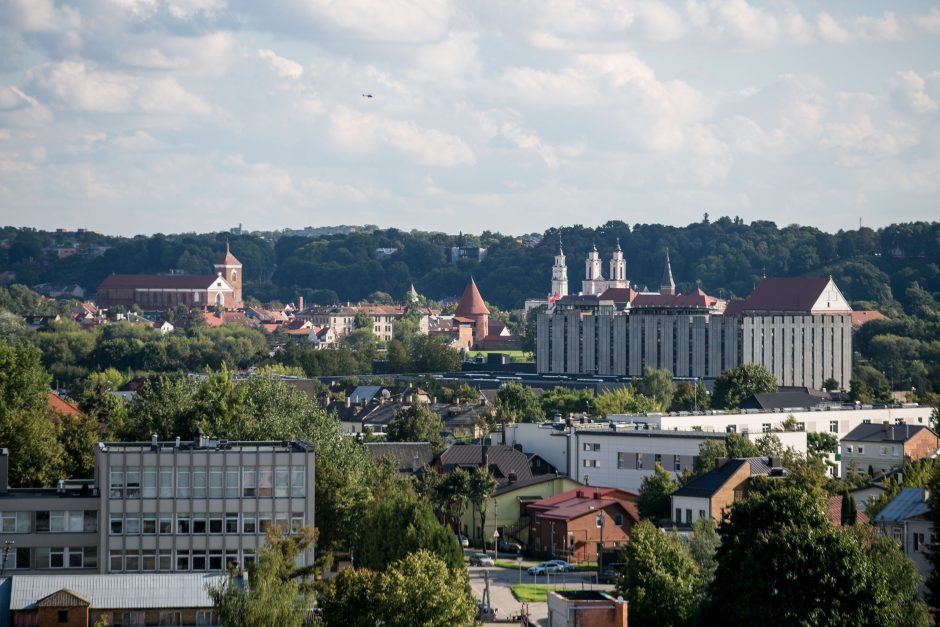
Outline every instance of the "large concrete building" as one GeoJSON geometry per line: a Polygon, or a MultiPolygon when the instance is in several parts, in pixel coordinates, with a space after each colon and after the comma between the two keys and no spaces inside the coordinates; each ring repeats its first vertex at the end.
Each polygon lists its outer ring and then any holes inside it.
{"type": "MultiPolygon", "coordinates": [[[[314,523],[314,455],[312,445],[305,442],[239,442],[197,437],[191,442],[100,443],[97,447],[94,480],[64,482],[52,489],[6,489],[0,493],[4,540],[12,541],[4,569],[15,574],[158,572],[223,572],[230,562],[251,563],[271,526],[293,531],[314,523]]],[[[0,454],[0,486],[6,487],[6,451],[0,454]]],[[[301,557],[306,564],[313,560],[312,551],[301,557]]]]}
{"type": "Polygon", "coordinates": [[[821,388],[824,381],[831,378],[846,387],[851,376],[852,340],[851,308],[831,278],[765,278],[747,299],[726,301],[710,296],[700,289],[686,295],[677,293],[668,259],[659,292],[637,292],[630,288],[609,287],[603,292],[564,296],[554,303],[554,309],[539,315],[537,326],[537,371],[544,374],[641,376],[645,367],[670,370],[676,378],[714,379],[726,370],[744,364],[759,364],[774,374],[780,385],[821,388]]]}

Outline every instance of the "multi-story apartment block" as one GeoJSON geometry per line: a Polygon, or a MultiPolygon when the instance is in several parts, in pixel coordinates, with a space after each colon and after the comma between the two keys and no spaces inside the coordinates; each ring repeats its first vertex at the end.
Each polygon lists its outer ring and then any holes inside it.
{"type": "Polygon", "coordinates": [[[927,426],[902,422],[883,421],[879,423],[863,424],[856,427],[841,440],[840,445],[843,479],[853,470],[863,474],[870,470],[875,473],[885,471],[922,458],[935,456],[940,449],[940,436],[927,426]]]}
{"type": "MultiPolygon", "coordinates": [[[[310,321],[315,326],[335,329],[337,337],[344,337],[351,334],[355,329],[355,319],[358,312],[365,312],[372,320],[372,329],[377,338],[386,342],[393,339],[395,326],[400,319],[412,310],[412,306],[379,305],[359,304],[361,305],[314,307],[299,313],[294,317],[310,321]]],[[[439,313],[428,308],[418,307],[419,318],[419,332],[427,334],[429,326],[429,316],[439,313]]]]}
{"type": "MultiPolygon", "coordinates": [[[[77,573],[164,572],[215,572],[224,570],[230,562],[251,563],[272,526],[293,531],[314,523],[314,447],[303,441],[241,442],[209,439],[197,434],[194,441],[103,443],[97,445],[95,478],[86,482],[62,482],[57,489],[14,489],[0,495],[4,541],[12,541],[5,566],[18,574],[69,571],[77,573]]],[[[6,468],[6,453],[0,456],[0,472],[6,468]]],[[[312,551],[301,558],[307,563],[313,561],[312,551]]],[[[1,484],[7,486],[5,472],[1,484]]]]}

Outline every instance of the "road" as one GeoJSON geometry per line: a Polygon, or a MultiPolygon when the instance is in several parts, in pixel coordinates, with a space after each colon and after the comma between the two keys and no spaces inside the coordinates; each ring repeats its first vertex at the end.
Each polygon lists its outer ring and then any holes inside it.
{"type": "MultiPolygon", "coordinates": [[[[520,571],[497,567],[482,567],[470,566],[469,570],[472,589],[477,600],[482,599],[485,585],[485,573],[489,576],[491,606],[496,609],[497,617],[503,618],[520,614],[522,610],[522,603],[515,599],[510,587],[520,582],[520,571]]],[[[608,591],[614,589],[611,584],[592,584],[594,572],[578,572],[560,573],[548,576],[549,582],[544,575],[536,577],[529,575],[522,568],[521,575],[521,582],[556,585],[560,588],[572,588],[595,589],[608,591]]],[[[547,603],[528,603],[531,624],[547,626],[547,603]]]]}

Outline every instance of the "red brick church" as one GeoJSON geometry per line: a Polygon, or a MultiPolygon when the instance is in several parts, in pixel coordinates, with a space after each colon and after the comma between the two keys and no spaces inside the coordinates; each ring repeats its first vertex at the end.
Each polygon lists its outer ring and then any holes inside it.
{"type": "Polygon", "coordinates": [[[106,308],[117,306],[131,307],[135,305],[146,311],[163,311],[181,304],[191,308],[220,306],[225,309],[242,309],[242,264],[231,252],[227,242],[225,254],[213,265],[216,275],[127,275],[111,274],[99,286],[97,292],[97,305],[106,308]]]}

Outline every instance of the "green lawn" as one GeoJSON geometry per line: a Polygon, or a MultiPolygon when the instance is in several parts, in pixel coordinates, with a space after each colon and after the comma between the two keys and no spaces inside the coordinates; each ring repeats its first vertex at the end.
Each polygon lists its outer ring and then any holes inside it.
{"type": "MultiPolygon", "coordinates": [[[[511,560],[506,560],[500,559],[495,561],[495,566],[510,569],[519,569],[519,565],[515,559],[511,560]]],[[[525,569],[536,564],[541,562],[529,560],[523,560],[521,568],[525,569]]]]}
{"type": "Polygon", "coordinates": [[[521,602],[547,602],[547,592],[550,590],[568,590],[572,588],[559,588],[555,586],[536,584],[517,584],[510,587],[515,597],[521,602]]]}

